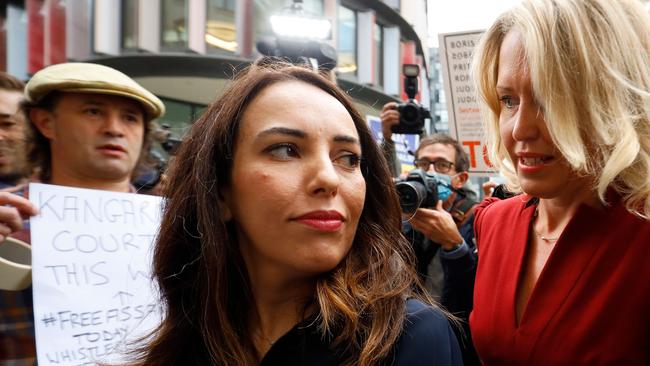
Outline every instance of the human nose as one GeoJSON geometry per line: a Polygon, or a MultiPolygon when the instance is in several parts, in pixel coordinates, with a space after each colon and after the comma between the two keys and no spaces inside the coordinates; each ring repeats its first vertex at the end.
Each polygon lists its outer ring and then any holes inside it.
{"type": "Polygon", "coordinates": [[[540,130],[540,125],[545,123],[543,114],[541,109],[537,103],[526,103],[522,102],[519,107],[516,117],[512,133],[513,138],[517,141],[533,140],[539,136],[540,130]]]}
{"type": "Polygon", "coordinates": [[[311,194],[315,195],[336,196],[340,182],[340,177],[333,162],[331,160],[328,153],[327,155],[323,154],[323,156],[320,156],[314,159],[311,165],[311,169],[307,172],[309,177],[308,190],[311,194]]]}
{"type": "Polygon", "coordinates": [[[106,117],[102,126],[103,130],[102,132],[107,135],[116,137],[120,137],[124,135],[122,123],[120,115],[116,113],[107,113],[106,117]]]}

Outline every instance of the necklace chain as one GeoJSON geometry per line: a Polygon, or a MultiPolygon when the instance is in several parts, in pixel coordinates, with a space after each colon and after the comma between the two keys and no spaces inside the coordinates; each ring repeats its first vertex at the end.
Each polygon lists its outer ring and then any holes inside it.
{"type": "Polygon", "coordinates": [[[558,240],[559,238],[560,237],[550,238],[545,236],[535,230],[534,230],[536,235],[542,240],[548,242],[554,242],[558,240]]]}
{"type": "MultiPolygon", "coordinates": [[[[552,237],[547,237],[543,235],[534,228],[534,223],[533,226],[533,230],[536,235],[542,240],[548,243],[554,242],[558,240],[559,238],[560,237],[550,238],[552,237]]],[[[538,207],[535,207],[534,218],[537,218],[538,216],[538,207]]]]}

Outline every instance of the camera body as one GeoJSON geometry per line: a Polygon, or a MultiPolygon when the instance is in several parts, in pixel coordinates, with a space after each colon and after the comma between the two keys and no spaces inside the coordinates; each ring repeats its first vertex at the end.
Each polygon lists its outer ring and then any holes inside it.
{"type": "Polygon", "coordinates": [[[439,199],[438,188],[440,182],[435,174],[426,172],[420,169],[416,169],[409,172],[406,178],[402,179],[397,179],[395,185],[399,198],[400,205],[404,213],[412,213],[421,207],[430,208],[435,207],[439,199]]]}
{"type": "Polygon", "coordinates": [[[151,132],[152,142],[160,144],[160,146],[166,154],[150,146],[148,151],[145,154],[143,163],[139,168],[138,174],[134,178],[132,182],[137,190],[143,189],[148,190],[154,189],[160,181],[161,175],[166,169],[169,157],[175,155],[183,140],[171,137],[171,128],[168,124],[163,124],[154,128],[151,132]]]}
{"type": "Polygon", "coordinates": [[[316,60],[320,69],[331,70],[335,68],[337,64],[338,54],[335,48],[325,42],[316,40],[290,39],[286,39],[269,36],[261,37],[256,44],[258,51],[265,56],[276,57],[286,59],[295,64],[308,64],[308,59],[312,58],[316,60]]]}
{"type": "Polygon", "coordinates": [[[400,114],[400,123],[391,128],[392,133],[405,134],[424,134],[424,129],[425,119],[431,119],[430,111],[419,103],[415,98],[418,92],[418,84],[419,66],[414,64],[403,64],[404,85],[404,89],[408,97],[407,101],[398,105],[398,110],[400,114]]]}

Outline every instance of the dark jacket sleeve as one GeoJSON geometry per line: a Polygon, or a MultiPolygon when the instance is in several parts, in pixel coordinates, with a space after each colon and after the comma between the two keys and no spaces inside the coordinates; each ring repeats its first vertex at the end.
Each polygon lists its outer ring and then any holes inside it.
{"type": "Polygon", "coordinates": [[[497,198],[486,198],[484,201],[478,204],[472,214],[460,229],[462,235],[468,248],[464,255],[458,257],[452,258],[445,256],[441,256],[441,261],[445,276],[445,281],[443,291],[443,295],[441,301],[445,308],[462,319],[467,321],[473,305],[473,292],[478,260],[478,252],[475,224],[478,215],[487,207],[494,202],[500,200],[497,198]]]}
{"type": "Polygon", "coordinates": [[[474,214],[472,214],[461,228],[460,232],[468,248],[463,256],[455,258],[449,258],[442,255],[440,256],[444,274],[444,282],[441,303],[446,309],[459,318],[460,322],[460,328],[455,328],[456,335],[460,343],[463,361],[466,366],[480,365],[479,359],[472,342],[469,324],[469,315],[472,309],[474,284],[478,259],[475,245],[473,228],[474,214]]]}
{"type": "Polygon", "coordinates": [[[473,227],[474,219],[474,214],[460,227],[460,232],[468,248],[464,255],[456,258],[451,258],[441,255],[441,261],[444,273],[444,284],[441,302],[446,309],[462,319],[467,320],[471,311],[473,302],[473,292],[478,258],[475,244],[473,227]]]}
{"type": "Polygon", "coordinates": [[[473,345],[469,325],[469,316],[473,308],[473,295],[478,259],[478,251],[475,224],[476,215],[492,203],[498,200],[498,198],[487,198],[477,206],[472,215],[461,228],[461,234],[470,249],[464,255],[453,259],[440,256],[444,272],[444,284],[441,302],[450,312],[460,318],[463,332],[457,334],[461,344],[465,365],[481,365],[473,345]]]}
{"type": "Polygon", "coordinates": [[[458,366],[463,365],[462,358],[457,339],[447,318],[440,310],[429,306],[417,300],[412,299],[407,301],[407,315],[405,320],[403,332],[397,344],[393,365],[397,366],[442,365],[458,366]]]}

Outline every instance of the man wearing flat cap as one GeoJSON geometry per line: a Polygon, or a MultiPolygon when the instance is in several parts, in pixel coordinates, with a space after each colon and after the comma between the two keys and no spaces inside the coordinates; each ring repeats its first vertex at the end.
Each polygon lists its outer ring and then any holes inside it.
{"type": "MultiPolygon", "coordinates": [[[[164,106],[158,98],[121,72],[102,65],[86,63],[65,63],[50,66],[36,73],[26,85],[24,111],[32,131],[34,142],[29,157],[36,165],[40,182],[65,186],[123,192],[135,192],[130,180],[145,150],[151,121],[164,113],[164,106]]],[[[31,287],[21,291],[0,291],[0,365],[29,365],[35,363],[35,346],[31,287]]],[[[26,198],[26,187],[16,189],[23,195],[0,192],[0,243],[8,234],[27,241],[29,237],[21,217],[28,217],[36,214],[36,209],[26,198]]]]}
{"type": "Polygon", "coordinates": [[[39,162],[41,180],[53,184],[124,192],[129,191],[131,176],[142,154],[145,138],[149,131],[149,122],[163,114],[164,106],[160,100],[127,76],[106,66],[83,63],[68,63],[51,66],[35,74],[26,87],[26,112],[34,130],[36,148],[32,157],[39,162]]]}

